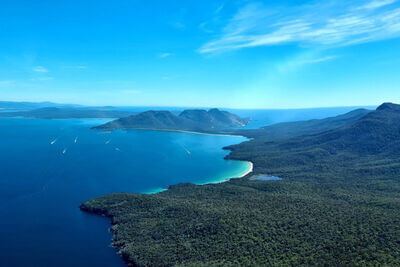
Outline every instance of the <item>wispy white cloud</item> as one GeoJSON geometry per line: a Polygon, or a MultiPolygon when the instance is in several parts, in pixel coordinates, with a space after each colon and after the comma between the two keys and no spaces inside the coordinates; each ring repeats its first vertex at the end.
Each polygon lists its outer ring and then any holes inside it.
{"type": "Polygon", "coordinates": [[[234,17],[223,28],[219,37],[205,44],[199,49],[199,53],[207,53],[259,46],[267,46],[292,43],[297,43],[303,45],[334,46],[343,46],[394,38],[400,36],[400,6],[397,0],[368,1],[364,0],[352,1],[337,0],[309,5],[271,9],[261,4],[249,4],[240,9],[234,17]]]}
{"type": "Polygon", "coordinates": [[[324,62],[333,60],[339,57],[335,55],[330,55],[332,56],[326,56],[318,58],[310,59],[302,61],[303,64],[312,64],[324,62]]]}
{"type": "Polygon", "coordinates": [[[48,71],[47,69],[42,66],[37,66],[33,68],[33,71],[43,73],[47,73],[48,71]]]}
{"type": "Polygon", "coordinates": [[[292,71],[296,71],[310,65],[322,63],[334,60],[340,57],[341,56],[336,55],[332,55],[320,56],[318,54],[312,53],[305,53],[299,55],[295,57],[292,57],[277,64],[276,66],[276,70],[280,73],[287,73],[292,71]]]}
{"type": "Polygon", "coordinates": [[[224,4],[220,4],[222,5],[219,5],[215,11],[215,14],[219,14],[223,9],[225,5],[224,4]]]}
{"type": "Polygon", "coordinates": [[[376,0],[378,1],[373,1],[369,2],[364,5],[358,8],[363,9],[374,9],[378,8],[395,3],[398,0],[376,0]]]}
{"type": "Polygon", "coordinates": [[[215,31],[216,26],[220,23],[222,17],[223,10],[225,6],[225,4],[221,4],[215,8],[212,13],[212,17],[200,23],[198,27],[201,30],[207,33],[214,33],[215,31]]]}
{"type": "Polygon", "coordinates": [[[165,58],[169,57],[173,55],[172,53],[162,53],[158,55],[160,58],[165,58]]]}

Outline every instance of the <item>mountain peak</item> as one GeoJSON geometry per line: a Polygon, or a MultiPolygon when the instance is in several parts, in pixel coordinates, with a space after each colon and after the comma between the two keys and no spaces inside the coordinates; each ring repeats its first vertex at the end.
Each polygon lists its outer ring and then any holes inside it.
{"type": "Polygon", "coordinates": [[[400,111],[400,105],[388,102],[382,104],[376,109],[379,110],[387,110],[400,111]]]}
{"type": "Polygon", "coordinates": [[[222,112],[217,108],[212,108],[208,110],[209,113],[218,112],[222,112]]]}

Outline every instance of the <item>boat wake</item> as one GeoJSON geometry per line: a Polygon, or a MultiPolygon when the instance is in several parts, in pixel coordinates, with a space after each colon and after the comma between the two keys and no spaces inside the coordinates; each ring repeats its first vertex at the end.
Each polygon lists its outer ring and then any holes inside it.
{"type": "Polygon", "coordinates": [[[185,150],[188,155],[191,155],[191,153],[186,147],[182,145],[183,149],[185,150]]]}

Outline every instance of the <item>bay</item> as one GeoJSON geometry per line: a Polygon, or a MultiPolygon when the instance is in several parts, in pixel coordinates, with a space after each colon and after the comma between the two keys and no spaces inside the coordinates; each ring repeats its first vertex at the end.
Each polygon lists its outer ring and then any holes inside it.
{"type": "Polygon", "coordinates": [[[124,266],[123,261],[110,246],[112,235],[106,230],[111,226],[108,219],[81,212],[78,207],[83,201],[109,193],[126,192],[154,193],[164,189],[169,185],[185,182],[200,184],[223,181],[230,178],[239,176],[248,170],[249,163],[222,159],[230,152],[221,149],[225,146],[243,142],[245,138],[239,137],[139,130],[104,132],[91,130],[90,127],[106,122],[105,120],[89,119],[45,120],[39,119],[8,118],[0,120],[0,212],[2,216],[0,223],[0,266],[124,266]]]}

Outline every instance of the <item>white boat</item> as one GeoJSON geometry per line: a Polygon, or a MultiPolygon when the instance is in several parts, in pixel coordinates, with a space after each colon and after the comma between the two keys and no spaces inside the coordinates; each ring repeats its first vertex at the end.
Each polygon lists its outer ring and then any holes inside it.
{"type": "Polygon", "coordinates": [[[77,143],[78,137],[76,137],[74,141],[75,145],[77,143]]]}
{"type": "Polygon", "coordinates": [[[191,153],[186,147],[182,146],[185,151],[186,151],[188,155],[191,155],[191,153]]]}
{"type": "Polygon", "coordinates": [[[56,143],[55,142],[58,140],[56,139],[55,139],[49,143],[52,145],[56,143]]]}
{"type": "Polygon", "coordinates": [[[106,145],[110,143],[111,140],[107,140],[105,143],[106,145]]]}
{"type": "Polygon", "coordinates": [[[115,150],[118,151],[122,151],[120,149],[116,147],[115,150]]]}
{"type": "Polygon", "coordinates": [[[65,155],[67,151],[67,149],[65,149],[62,151],[62,155],[63,153],[65,155]]]}

